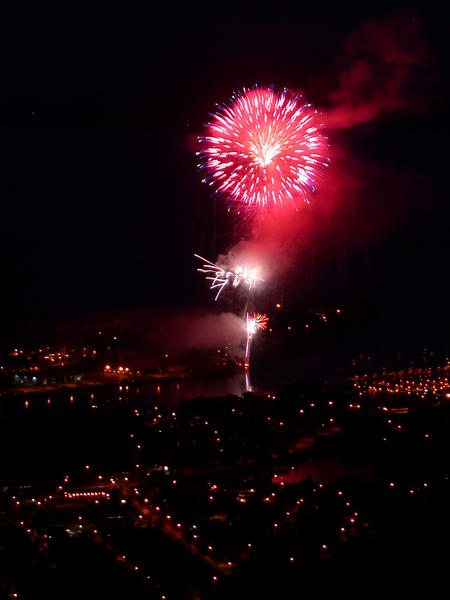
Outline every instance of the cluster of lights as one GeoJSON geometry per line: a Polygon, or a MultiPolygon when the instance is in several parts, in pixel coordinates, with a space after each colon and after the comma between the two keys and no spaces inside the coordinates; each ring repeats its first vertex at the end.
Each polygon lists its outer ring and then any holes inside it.
{"type": "Polygon", "coordinates": [[[29,361],[33,360],[41,363],[44,365],[48,363],[53,366],[64,366],[67,362],[68,359],[81,358],[87,358],[90,354],[94,357],[97,353],[97,351],[84,347],[78,350],[72,349],[69,350],[65,349],[50,351],[50,347],[45,347],[34,350],[26,351],[22,349],[16,348],[9,352],[9,357],[18,359],[22,358],[29,361]]]}
{"type": "Polygon", "coordinates": [[[450,388],[448,376],[450,368],[450,363],[448,360],[445,366],[434,368],[412,368],[404,370],[385,372],[381,375],[376,373],[371,375],[353,376],[353,385],[360,395],[366,394],[371,395],[375,395],[379,394],[386,395],[396,394],[401,395],[418,395],[423,399],[427,393],[433,395],[444,394],[450,399],[450,388]]]}
{"type": "MultiPolygon", "coordinates": [[[[185,524],[180,514],[169,508],[170,498],[167,492],[174,493],[178,486],[183,494],[183,478],[177,475],[176,480],[170,472],[171,467],[154,465],[150,467],[135,465],[137,471],[129,477],[132,482],[136,482],[140,472],[150,475],[150,471],[164,471],[168,476],[165,486],[152,487],[151,500],[132,483],[128,483],[128,477],[111,477],[99,474],[98,479],[105,477],[105,486],[117,485],[123,496],[121,501],[136,516],[136,523],[158,528],[161,532],[182,543],[185,547],[210,565],[214,573],[210,575],[215,583],[221,573],[227,573],[237,563],[221,556],[216,544],[203,529],[202,518],[197,519],[202,529],[201,537],[197,525],[185,524]]],[[[274,473],[272,484],[277,484],[277,491],[243,486],[228,490],[218,483],[208,483],[207,492],[211,508],[205,522],[211,522],[215,508],[228,499],[241,506],[236,522],[227,515],[230,527],[239,534],[239,523],[256,502],[260,502],[269,513],[274,535],[278,535],[284,526],[289,526],[296,514],[306,510],[321,509],[317,495],[327,487],[326,483],[316,482],[311,492],[293,501],[286,492],[290,478],[274,473]],[[220,502],[214,502],[219,494],[220,502]]],[[[344,514],[336,523],[336,533],[317,540],[317,550],[322,559],[326,559],[334,552],[336,544],[345,542],[348,537],[358,535],[363,525],[360,512],[353,507],[350,497],[340,488],[336,495],[344,501],[344,514]]],[[[334,416],[326,419],[322,413],[326,410],[335,409],[332,399],[325,403],[307,401],[297,409],[302,423],[306,410],[315,410],[314,414],[325,421],[334,422],[334,416]]],[[[110,499],[109,491],[96,491],[63,492],[66,499],[96,501],[100,498],[110,499]]],[[[188,422],[210,428],[212,442],[221,446],[226,436],[211,420],[203,420],[199,415],[188,422]]],[[[177,415],[164,414],[158,405],[153,405],[152,421],[147,419],[147,425],[161,426],[161,422],[173,423],[177,415]]],[[[242,547],[236,555],[245,558],[255,544],[248,541],[248,531],[244,540],[241,536],[235,548],[242,547]]],[[[402,484],[401,488],[410,498],[415,498],[421,490],[428,489],[429,483],[425,482],[422,486],[402,484]]],[[[281,415],[266,418],[277,431],[290,422],[281,415]]],[[[134,451],[142,453],[143,445],[137,433],[128,433],[134,451]]],[[[150,579],[141,565],[126,562],[131,570],[141,576],[150,579]]],[[[296,564],[296,553],[289,549],[286,555],[287,564],[296,564]]],[[[234,404],[230,409],[232,414],[242,417],[244,413],[234,404]]],[[[353,410],[361,408],[361,404],[353,402],[345,407],[353,410]]],[[[129,408],[137,418],[145,415],[135,408],[129,408]]],[[[399,482],[390,481],[387,485],[391,489],[400,487],[399,482]]],[[[85,530],[80,522],[76,522],[76,530],[81,534],[85,530]]],[[[277,398],[270,392],[264,396],[268,401],[277,398]]],[[[446,366],[438,375],[445,380],[446,366]]],[[[270,409],[276,411],[278,403],[270,403],[270,409]]],[[[85,464],[85,471],[92,473],[93,469],[85,464]]],[[[68,484],[70,477],[66,475],[63,483],[68,484]]],[[[388,407],[382,407],[383,412],[389,412],[388,407]]],[[[290,465],[289,469],[294,470],[296,465],[290,465]]],[[[431,374],[427,371],[426,375],[431,379],[431,374]]],[[[94,534],[99,535],[96,528],[94,534]]]]}
{"type": "Polygon", "coordinates": [[[110,499],[110,494],[106,492],[102,491],[92,492],[68,492],[64,491],[64,497],[70,499],[85,499],[96,498],[100,497],[110,499]]]}
{"type": "Polygon", "coordinates": [[[129,375],[133,373],[132,372],[129,367],[120,366],[116,367],[112,367],[111,365],[107,364],[104,368],[104,372],[110,374],[118,374],[120,375],[125,374],[129,375]]]}

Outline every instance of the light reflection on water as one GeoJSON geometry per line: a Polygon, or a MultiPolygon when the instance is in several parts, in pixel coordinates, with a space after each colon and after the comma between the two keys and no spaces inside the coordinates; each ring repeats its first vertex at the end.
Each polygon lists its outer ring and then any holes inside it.
{"type": "Polygon", "coordinates": [[[70,410],[95,410],[101,407],[128,404],[142,408],[151,407],[155,404],[172,409],[176,408],[181,401],[203,396],[212,398],[229,394],[241,396],[245,391],[258,391],[250,380],[250,374],[243,370],[223,378],[189,379],[177,381],[165,381],[139,384],[123,383],[106,387],[73,389],[48,392],[44,394],[40,393],[20,394],[13,396],[0,398],[0,416],[16,416],[47,411],[56,412],[70,410]]]}
{"type": "Polygon", "coordinates": [[[209,397],[223,396],[228,394],[241,395],[246,391],[246,377],[244,372],[242,371],[225,378],[205,379],[162,382],[156,386],[153,384],[147,384],[140,386],[139,397],[143,400],[155,400],[168,407],[175,407],[181,399],[190,399],[202,396],[209,397]]]}

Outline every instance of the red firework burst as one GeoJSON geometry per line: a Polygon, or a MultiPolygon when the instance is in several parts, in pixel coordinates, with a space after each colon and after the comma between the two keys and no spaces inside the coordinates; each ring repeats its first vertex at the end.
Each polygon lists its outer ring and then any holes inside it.
{"type": "Polygon", "coordinates": [[[267,208],[281,205],[288,202],[296,207],[299,200],[309,203],[309,197],[315,190],[323,167],[328,166],[328,147],[326,139],[321,130],[322,125],[320,116],[301,95],[284,90],[277,94],[270,88],[257,88],[233,95],[230,106],[220,105],[211,123],[207,125],[207,134],[199,138],[203,149],[198,153],[201,159],[200,167],[206,168],[207,175],[204,181],[213,186],[216,192],[224,194],[230,201],[245,205],[249,208],[267,208]]]}
{"type": "Polygon", "coordinates": [[[252,313],[248,315],[247,326],[248,330],[252,335],[258,331],[265,331],[269,320],[266,314],[256,313],[252,313]]]}

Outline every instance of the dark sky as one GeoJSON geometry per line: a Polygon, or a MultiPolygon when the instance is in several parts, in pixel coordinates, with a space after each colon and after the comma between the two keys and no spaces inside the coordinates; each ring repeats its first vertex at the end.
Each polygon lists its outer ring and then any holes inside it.
{"type": "Polygon", "coordinates": [[[368,19],[389,17],[392,12],[404,10],[421,24],[422,35],[430,51],[431,86],[423,92],[433,96],[432,102],[420,102],[420,109],[393,114],[368,126],[356,127],[342,135],[350,166],[354,155],[373,177],[377,204],[370,200],[357,206],[368,224],[392,214],[392,221],[383,236],[367,236],[367,247],[345,254],[345,283],[333,283],[333,263],[319,260],[310,298],[373,296],[379,302],[403,304],[434,311],[445,308],[448,196],[448,143],[447,90],[445,59],[448,48],[447,15],[440,12],[439,3],[338,3],[331,9],[320,3],[273,3],[269,9],[253,2],[250,8],[212,3],[206,8],[152,8],[145,11],[75,8],[25,8],[2,11],[2,92],[1,96],[2,154],[0,243],[2,270],[3,327],[43,314],[74,312],[100,308],[119,308],[175,306],[189,308],[205,298],[195,272],[191,253],[200,250],[212,253],[226,250],[226,241],[212,243],[209,232],[215,224],[224,230],[230,221],[219,222],[195,167],[196,161],[189,139],[200,131],[216,101],[227,100],[234,90],[256,83],[303,89],[316,105],[327,107],[330,91],[338,86],[338,56],[351,33],[368,19]],[[402,212],[394,209],[398,192],[402,197],[402,212]],[[175,283],[172,265],[179,265],[175,283]]]}

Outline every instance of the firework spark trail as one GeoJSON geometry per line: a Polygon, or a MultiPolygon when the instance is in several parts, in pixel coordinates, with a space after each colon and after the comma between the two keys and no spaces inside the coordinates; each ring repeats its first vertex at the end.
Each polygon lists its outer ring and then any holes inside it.
{"type": "Polygon", "coordinates": [[[263,281],[259,274],[259,269],[239,265],[233,270],[227,270],[223,267],[212,262],[197,254],[193,255],[204,263],[201,268],[196,269],[207,276],[204,278],[211,282],[210,289],[218,289],[215,299],[216,302],[225,286],[230,285],[237,287],[244,281],[248,287],[248,294],[244,314],[244,320],[246,323],[246,335],[245,366],[249,367],[249,358],[252,339],[254,335],[260,331],[266,330],[268,321],[267,315],[259,313],[248,313],[248,307],[250,291],[255,287],[257,281],[263,281]]]}
{"type": "Polygon", "coordinates": [[[268,319],[267,315],[259,313],[253,313],[249,314],[247,311],[246,316],[246,329],[247,335],[245,357],[245,366],[248,367],[249,365],[249,360],[251,344],[253,337],[260,331],[265,331],[268,323],[268,319]]]}
{"type": "Polygon", "coordinates": [[[253,289],[256,285],[257,281],[263,281],[258,268],[254,267],[251,268],[246,265],[239,265],[233,270],[228,270],[204,258],[197,254],[193,255],[204,263],[202,267],[196,270],[206,275],[205,279],[211,281],[210,289],[219,289],[215,298],[216,302],[226,285],[232,285],[235,289],[243,282],[247,284],[249,291],[253,289]]]}
{"type": "Polygon", "coordinates": [[[233,94],[230,106],[221,103],[211,123],[207,124],[207,134],[198,138],[203,150],[197,153],[200,158],[200,166],[208,173],[203,181],[214,187],[216,192],[224,194],[231,202],[251,208],[267,208],[281,205],[288,202],[296,206],[297,198],[309,204],[309,196],[315,191],[322,169],[328,165],[328,147],[326,139],[321,130],[321,116],[306,102],[301,94],[295,94],[285,89],[279,94],[268,88],[256,88],[233,94]]]}
{"type": "Polygon", "coordinates": [[[205,279],[212,281],[209,289],[213,289],[220,288],[215,297],[216,302],[225,286],[229,283],[229,280],[232,275],[232,273],[223,269],[223,268],[216,264],[204,258],[197,254],[193,255],[200,260],[204,261],[203,268],[198,268],[197,271],[207,275],[205,279]]]}

